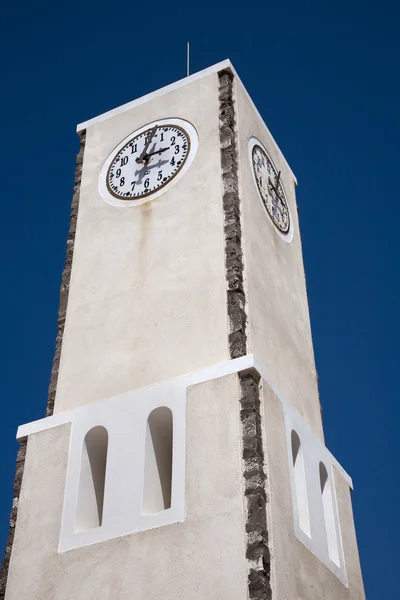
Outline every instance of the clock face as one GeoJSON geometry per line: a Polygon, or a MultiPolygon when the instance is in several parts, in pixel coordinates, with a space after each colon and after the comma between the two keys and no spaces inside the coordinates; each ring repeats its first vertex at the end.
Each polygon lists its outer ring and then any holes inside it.
{"type": "Polygon", "coordinates": [[[251,138],[249,146],[249,153],[256,185],[263,204],[271,220],[283,238],[287,241],[291,241],[291,222],[289,208],[281,177],[281,172],[277,170],[267,152],[260,142],[255,138],[251,138]]]}
{"type": "Polygon", "coordinates": [[[197,133],[191,123],[178,119],[166,119],[155,122],[143,127],[130,135],[119,144],[110,155],[103,166],[99,181],[99,192],[108,203],[119,206],[134,205],[140,204],[154,198],[164,192],[178,177],[185,172],[192,161],[198,145],[197,133]]]}

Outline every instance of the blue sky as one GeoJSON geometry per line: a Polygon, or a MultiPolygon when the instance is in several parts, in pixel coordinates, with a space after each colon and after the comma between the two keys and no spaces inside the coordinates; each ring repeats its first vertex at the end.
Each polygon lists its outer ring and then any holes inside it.
{"type": "Polygon", "coordinates": [[[59,290],[64,256],[78,139],[74,131],[77,123],[184,77],[186,39],[191,41],[193,72],[229,57],[298,178],[298,200],[313,333],[327,445],[352,476],[355,486],[353,501],[365,586],[369,600],[398,597],[398,509],[400,502],[397,441],[399,349],[398,186],[398,141],[400,132],[399,31],[400,8],[394,1],[367,2],[339,0],[335,3],[303,1],[233,3],[205,0],[195,5],[156,1],[106,3],[102,0],[64,3],[22,1],[3,7],[0,35],[2,142],[0,149],[2,180],[2,232],[0,239],[2,262],[1,327],[3,358],[1,362],[2,408],[0,445],[2,476],[0,503],[0,547],[5,547],[15,465],[17,425],[43,417],[55,340],[59,290]]]}

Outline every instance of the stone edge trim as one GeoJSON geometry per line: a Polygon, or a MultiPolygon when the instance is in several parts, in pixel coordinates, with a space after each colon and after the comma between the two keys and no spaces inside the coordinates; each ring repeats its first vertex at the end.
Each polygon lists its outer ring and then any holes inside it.
{"type": "MultiPolygon", "coordinates": [[[[68,234],[66,256],[62,276],[57,326],[56,347],[52,365],[46,412],[47,417],[52,415],[54,411],[54,405],[61,353],[62,340],[64,331],[72,265],[81,183],[83,158],[87,132],[83,131],[80,134],[80,147],[76,162],[75,175],[70,217],[70,225],[68,234]]],[[[0,600],[5,598],[9,567],[18,513],[19,500],[21,489],[26,455],[28,438],[21,439],[16,461],[16,472],[13,487],[13,502],[9,521],[10,527],[3,561],[0,573],[0,600]]]]}
{"type": "Polygon", "coordinates": [[[241,218],[238,173],[238,157],[236,139],[236,121],[233,88],[233,73],[228,69],[218,72],[219,84],[219,122],[220,152],[222,175],[225,246],[225,262],[227,289],[227,301],[229,325],[229,349],[231,358],[237,358],[247,353],[246,321],[246,302],[243,278],[243,257],[241,241],[241,218]]]}
{"type": "Polygon", "coordinates": [[[262,427],[260,393],[260,374],[254,368],[239,373],[242,438],[245,489],[246,505],[246,535],[247,539],[246,556],[248,563],[248,582],[249,598],[256,600],[271,600],[272,596],[271,579],[271,558],[268,544],[269,540],[267,524],[267,498],[265,486],[267,477],[264,468],[264,457],[262,427]]]}
{"type": "Polygon", "coordinates": [[[27,437],[21,441],[17,454],[16,465],[16,472],[13,485],[13,499],[9,522],[10,527],[3,561],[0,573],[0,600],[4,600],[5,596],[8,576],[8,572],[12,549],[14,538],[17,519],[19,500],[22,482],[27,446],[27,437]]]}
{"type": "Polygon", "coordinates": [[[66,256],[62,275],[57,326],[57,332],[55,352],[52,365],[46,411],[46,416],[50,416],[53,414],[59,370],[62,344],[65,325],[70,283],[76,231],[82,173],[83,160],[86,138],[86,131],[80,132],[80,148],[77,156],[75,174],[73,193],[70,216],[70,224],[67,241],[66,256]]]}
{"type": "MultiPolygon", "coordinates": [[[[271,600],[272,592],[270,580],[271,572],[271,560],[268,545],[267,515],[266,510],[267,497],[265,487],[266,477],[264,467],[264,457],[261,414],[260,391],[260,376],[255,368],[239,372],[240,400],[240,416],[242,431],[244,488],[246,501],[246,557],[248,565],[248,593],[251,600],[271,600]]],[[[229,349],[231,360],[247,354],[247,343],[246,326],[247,322],[242,243],[241,208],[238,174],[238,156],[236,136],[236,120],[234,94],[234,75],[229,68],[218,73],[219,82],[219,125],[223,196],[225,247],[225,263],[227,290],[227,305],[229,325],[229,349]]]]}

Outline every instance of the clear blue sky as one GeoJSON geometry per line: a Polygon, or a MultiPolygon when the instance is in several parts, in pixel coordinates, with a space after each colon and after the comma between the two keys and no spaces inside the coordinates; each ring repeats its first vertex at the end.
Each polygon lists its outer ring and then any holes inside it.
{"type": "Polygon", "coordinates": [[[185,43],[191,39],[193,70],[199,70],[223,59],[230,58],[298,178],[298,200],[313,333],[327,445],[355,480],[353,503],[366,590],[369,600],[398,599],[399,523],[398,427],[399,317],[399,192],[400,82],[399,4],[390,0],[321,2],[317,1],[245,2],[209,1],[187,3],[155,0],[140,2],[92,0],[65,3],[20,1],[3,5],[0,33],[2,143],[0,148],[2,180],[2,230],[0,238],[2,262],[1,333],[3,356],[1,363],[2,411],[0,445],[2,482],[0,500],[0,548],[5,546],[11,502],[16,450],[15,433],[17,425],[43,417],[55,341],[59,291],[64,256],[78,139],[75,124],[185,76],[185,43]]]}

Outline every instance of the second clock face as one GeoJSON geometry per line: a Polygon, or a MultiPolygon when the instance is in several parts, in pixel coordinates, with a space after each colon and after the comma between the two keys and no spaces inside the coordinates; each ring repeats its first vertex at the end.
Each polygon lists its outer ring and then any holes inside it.
{"type": "Polygon", "coordinates": [[[264,148],[256,138],[250,139],[249,151],[253,172],[258,191],[265,208],[271,220],[282,236],[289,242],[288,238],[291,231],[290,213],[281,177],[281,172],[277,170],[274,164],[264,148]]]}
{"type": "Polygon", "coordinates": [[[192,125],[179,119],[160,120],[142,128],[121,142],[108,158],[102,170],[99,182],[99,191],[107,202],[118,206],[139,204],[158,196],[174,179],[179,173],[183,173],[193,159],[197,144],[197,135],[192,125]]]}

